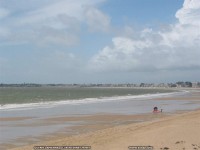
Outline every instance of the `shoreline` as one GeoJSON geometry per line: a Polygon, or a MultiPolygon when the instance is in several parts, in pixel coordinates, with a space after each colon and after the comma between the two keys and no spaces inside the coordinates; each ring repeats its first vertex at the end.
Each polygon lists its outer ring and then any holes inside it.
{"type": "MultiPolygon", "coordinates": [[[[17,109],[21,109],[21,110],[25,109],[29,109],[44,108],[42,107],[46,108],[48,104],[49,105],[53,105],[54,107],[65,104],[66,105],[81,104],[88,103],[105,102],[122,100],[135,99],[143,99],[141,98],[150,99],[155,98],[156,100],[157,96],[159,98],[166,98],[175,96],[179,95],[183,95],[187,93],[189,91],[181,89],[177,90],[178,89],[173,89],[173,91],[169,92],[154,93],[148,94],[130,95],[117,96],[103,97],[86,98],[80,99],[70,99],[66,100],[48,101],[31,103],[21,103],[5,104],[1,104],[0,106],[0,110],[3,111],[11,111],[17,109]]],[[[166,89],[158,88],[159,89],[165,90],[169,90],[170,89],[166,89]]],[[[145,88],[148,89],[153,89],[151,88],[145,88]]],[[[135,88],[138,89],[140,88],[135,88]]],[[[157,88],[152,88],[155,89],[157,88]]],[[[119,87],[118,89],[120,89],[119,87]]]]}

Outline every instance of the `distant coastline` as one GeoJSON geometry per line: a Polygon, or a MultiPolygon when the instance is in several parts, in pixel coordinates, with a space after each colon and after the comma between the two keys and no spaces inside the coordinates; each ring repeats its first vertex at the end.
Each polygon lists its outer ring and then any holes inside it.
{"type": "Polygon", "coordinates": [[[193,82],[187,81],[185,82],[181,81],[177,81],[179,82],[171,83],[138,83],[140,84],[131,83],[113,84],[106,84],[100,83],[102,84],[45,84],[29,83],[11,84],[2,83],[1,82],[0,87],[155,87],[172,88],[200,88],[200,82],[193,82]]]}

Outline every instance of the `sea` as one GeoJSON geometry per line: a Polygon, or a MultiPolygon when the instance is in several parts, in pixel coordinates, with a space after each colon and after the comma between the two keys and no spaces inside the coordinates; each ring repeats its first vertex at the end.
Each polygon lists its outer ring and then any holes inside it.
{"type": "Polygon", "coordinates": [[[2,87],[4,88],[0,88],[0,106],[1,104],[0,110],[8,110],[32,108],[33,109],[37,107],[46,107],[50,106],[50,107],[58,105],[66,104],[70,104],[91,103],[107,101],[111,100],[115,100],[131,98],[148,97],[152,96],[167,95],[171,93],[176,91],[169,89],[161,89],[129,88],[114,88],[80,87],[2,87]]]}
{"type": "Polygon", "coordinates": [[[43,87],[0,87],[0,117],[15,117],[17,113],[19,117],[20,116],[27,116],[27,113],[32,116],[36,115],[37,117],[40,116],[68,115],[108,113],[132,114],[149,113],[155,105],[161,109],[165,109],[166,112],[170,112],[188,109],[198,107],[198,105],[188,105],[186,109],[185,107],[187,103],[193,103],[190,101],[185,100],[177,101],[175,98],[173,101],[163,100],[154,100],[157,98],[187,94],[190,92],[183,90],[178,90],[167,88],[140,88],[118,87],[76,87],[54,86],[47,86],[43,87]]]}

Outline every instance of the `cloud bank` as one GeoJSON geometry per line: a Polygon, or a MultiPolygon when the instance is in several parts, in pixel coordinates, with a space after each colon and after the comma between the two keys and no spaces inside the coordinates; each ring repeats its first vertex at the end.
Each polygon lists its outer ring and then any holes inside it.
{"type": "Polygon", "coordinates": [[[199,59],[200,55],[200,4],[199,0],[185,0],[182,8],[178,10],[175,15],[177,19],[177,23],[170,25],[164,30],[155,30],[147,28],[141,31],[135,31],[130,27],[127,28],[130,30],[124,30],[124,33],[121,37],[120,35],[112,38],[112,44],[106,46],[90,59],[89,66],[91,70],[99,72],[104,71],[144,71],[169,70],[196,69],[200,69],[200,63],[199,59]],[[129,34],[131,30],[133,33],[129,34]]]}

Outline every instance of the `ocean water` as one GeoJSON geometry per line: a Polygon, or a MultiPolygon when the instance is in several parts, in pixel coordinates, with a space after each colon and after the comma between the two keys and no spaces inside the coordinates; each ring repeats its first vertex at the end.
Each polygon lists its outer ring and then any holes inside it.
{"type": "Polygon", "coordinates": [[[76,87],[72,88],[68,87],[18,87],[16,88],[12,87],[9,87],[5,88],[0,88],[0,109],[4,109],[24,107],[32,107],[40,105],[51,104],[52,106],[55,105],[63,103],[74,103],[93,102],[101,100],[119,99],[117,98],[122,97],[131,97],[146,96],[151,94],[155,94],[166,93],[174,92],[174,90],[166,89],[149,89],[137,88],[139,89],[133,88],[86,88],[76,87]]]}

